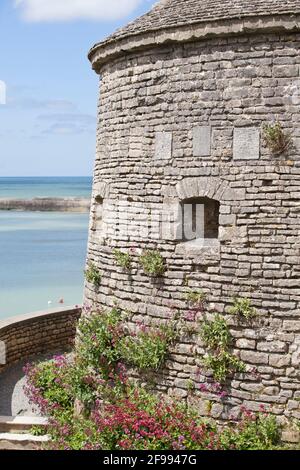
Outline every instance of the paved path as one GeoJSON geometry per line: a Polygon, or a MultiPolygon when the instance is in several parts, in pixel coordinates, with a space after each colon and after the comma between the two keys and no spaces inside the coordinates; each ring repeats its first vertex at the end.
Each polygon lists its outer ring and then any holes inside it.
{"type": "Polygon", "coordinates": [[[30,360],[22,361],[8,368],[5,372],[0,375],[0,416],[16,416],[20,415],[25,416],[38,416],[40,415],[38,411],[33,409],[32,405],[30,405],[27,398],[24,393],[23,388],[26,381],[24,376],[23,367],[29,362],[34,362],[47,359],[54,356],[51,355],[35,357],[30,360]]]}

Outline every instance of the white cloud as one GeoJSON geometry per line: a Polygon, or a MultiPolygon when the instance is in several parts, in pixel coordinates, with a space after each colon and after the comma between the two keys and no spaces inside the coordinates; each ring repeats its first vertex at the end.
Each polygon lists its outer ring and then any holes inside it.
{"type": "Polygon", "coordinates": [[[7,101],[7,108],[16,108],[24,110],[42,110],[62,112],[72,111],[76,110],[76,105],[68,100],[62,100],[56,99],[50,100],[42,99],[40,100],[35,98],[27,97],[9,97],[7,101]]]}
{"type": "Polygon", "coordinates": [[[33,22],[56,21],[68,21],[80,19],[99,20],[114,20],[124,17],[133,11],[144,0],[14,0],[15,7],[22,10],[22,16],[25,20],[33,22]]]}
{"type": "Polygon", "coordinates": [[[95,133],[96,121],[96,117],[88,114],[81,114],[79,113],[75,114],[66,113],[62,114],[49,114],[41,115],[37,117],[37,121],[41,124],[46,124],[46,128],[42,131],[42,135],[53,134],[65,135],[87,133],[95,133]]]}

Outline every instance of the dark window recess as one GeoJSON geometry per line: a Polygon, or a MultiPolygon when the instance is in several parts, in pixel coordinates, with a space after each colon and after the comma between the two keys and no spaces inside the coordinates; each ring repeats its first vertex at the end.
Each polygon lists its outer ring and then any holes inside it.
{"type": "Polygon", "coordinates": [[[220,202],[209,198],[191,198],[181,202],[182,214],[182,237],[183,241],[187,241],[199,238],[212,239],[218,239],[219,233],[219,214],[220,202]]]}
{"type": "Polygon", "coordinates": [[[263,179],[262,182],[262,186],[271,186],[273,184],[273,180],[267,179],[263,179]]]}
{"type": "Polygon", "coordinates": [[[96,230],[101,230],[102,225],[103,209],[103,199],[101,196],[97,195],[95,198],[94,216],[93,225],[92,229],[98,231],[96,230]]]}
{"type": "Polygon", "coordinates": [[[103,198],[101,196],[97,195],[95,198],[95,202],[98,204],[103,204],[103,198]]]}

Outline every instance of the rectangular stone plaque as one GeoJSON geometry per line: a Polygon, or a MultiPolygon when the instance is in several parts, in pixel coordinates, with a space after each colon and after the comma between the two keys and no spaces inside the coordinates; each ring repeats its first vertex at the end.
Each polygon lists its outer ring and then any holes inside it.
{"type": "Polygon", "coordinates": [[[260,153],[260,133],[259,129],[251,127],[246,128],[234,128],[233,151],[233,160],[252,160],[259,159],[260,153]]]}
{"type": "Polygon", "coordinates": [[[173,136],[171,132],[157,132],[155,136],[155,159],[159,160],[170,159],[172,156],[172,144],[173,136]]]}
{"type": "Polygon", "coordinates": [[[193,155],[197,157],[207,156],[211,155],[211,127],[209,126],[202,126],[200,127],[195,127],[193,130],[193,155]]]}

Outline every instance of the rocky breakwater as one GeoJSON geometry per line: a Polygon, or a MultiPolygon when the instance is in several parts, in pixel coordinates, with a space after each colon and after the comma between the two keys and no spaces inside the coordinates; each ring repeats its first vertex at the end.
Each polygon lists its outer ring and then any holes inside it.
{"type": "Polygon", "coordinates": [[[32,211],[49,211],[72,212],[88,212],[90,207],[90,200],[81,198],[44,198],[22,199],[8,199],[0,198],[0,210],[32,211]]]}

